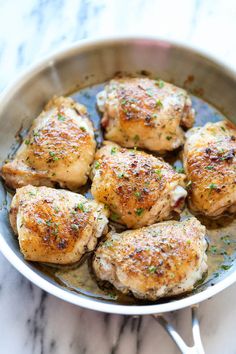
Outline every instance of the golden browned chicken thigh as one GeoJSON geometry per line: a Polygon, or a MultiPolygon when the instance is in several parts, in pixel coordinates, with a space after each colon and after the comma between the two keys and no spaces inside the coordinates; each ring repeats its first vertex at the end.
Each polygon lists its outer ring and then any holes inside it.
{"type": "Polygon", "coordinates": [[[114,232],[110,232],[96,250],[93,266],[96,275],[99,279],[108,281],[114,285],[117,289],[124,293],[132,292],[134,296],[141,299],[156,300],[161,297],[177,295],[192,290],[196,282],[201,279],[203,275],[207,270],[207,257],[205,252],[207,245],[205,238],[205,229],[196,218],[192,217],[182,222],[172,221],[167,221],[147,227],[131,231],[126,231],[120,234],[114,232]]]}
{"type": "Polygon", "coordinates": [[[225,212],[236,213],[236,128],[231,122],[225,121],[216,123],[208,123],[203,127],[191,129],[187,134],[187,139],[184,150],[184,164],[186,173],[190,184],[189,199],[189,203],[192,210],[206,215],[212,217],[216,217],[221,215],[225,212]]]}
{"type": "Polygon", "coordinates": [[[91,189],[91,193],[96,200],[107,205],[111,211],[111,219],[130,228],[137,228],[142,226],[149,225],[157,221],[169,219],[173,216],[173,212],[180,213],[184,204],[187,193],[184,188],[184,181],[185,175],[179,174],[167,163],[162,159],[140,151],[124,149],[120,147],[116,144],[107,142],[105,146],[98,150],[95,156],[95,162],[92,169],[92,176],[93,181],[91,189]]]}
{"type": "Polygon", "coordinates": [[[45,187],[36,187],[30,185],[17,189],[11,204],[10,215],[10,220],[13,230],[18,236],[21,251],[26,259],[32,261],[44,262],[62,264],[70,264],[79,261],[83,254],[87,251],[92,251],[95,247],[97,243],[97,239],[106,231],[107,219],[107,212],[102,204],[87,199],[81,195],[72,192],[45,187]]]}
{"type": "Polygon", "coordinates": [[[58,97],[52,99],[45,108],[45,109],[33,123],[28,135],[19,149],[13,161],[6,164],[2,167],[2,175],[9,187],[16,188],[29,184],[37,186],[43,185],[52,186],[59,184],[61,187],[75,190],[82,185],[86,183],[90,169],[90,165],[93,160],[96,146],[92,124],[88,118],[86,108],[79,104],[74,102],[71,98],[58,97]]]}
{"type": "Polygon", "coordinates": [[[158,80],[153,80],[146,78],[123,78],[113,80],[106,86],[104,91],[100,92],[97,96],[97,103],[99,108],[103,113],[102,124],[106,131],[105,138],[120,144],[125,147],[133,147],[135,146],[162,153],[174,150],[184,143],[184,133],[182,127],[189,128],[193,125],[194,119],[194,111],[192,108],[191,101],[186,91],[171,84],[158,80]]]}

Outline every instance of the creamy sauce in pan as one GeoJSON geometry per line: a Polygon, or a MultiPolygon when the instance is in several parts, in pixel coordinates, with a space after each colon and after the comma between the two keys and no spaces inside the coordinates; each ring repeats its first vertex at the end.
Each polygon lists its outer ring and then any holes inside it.
{"type": "MultiPolygon", "coordinates": [[[[59,284],[67,289],[90,297],[117,302],[124,304],[142,304],[147,302],[138,300],[131,296],[127,296],[120,293],[107,283],[97,283],[92,272],[91,267],[92,254],[85,256],[78,265],[68,266],[56,266],[40,264],[34,264],[38,269],[51,277],[59,284]]],[[[231,217],[227,216],[214,221],[198,216],[199,220],[207,227],[207,239],[209,243],[208,252],[208,260],[209,270],[204,280],[199,283],[194,292],[200,291],[209,284],[213,285],[217,282],[229,272],[236,256],[236,220],[231,217]]],[[[72,98],[78,101],[86,106],[96,129],[96,139],[99,147],[102,141],[102,133],[100,125],[100,116],[96,108],[96,94],[102,89],[104,85],[94,85],[96,86],[84,89],[71,95],[72,98]]],[[[210,105],[201,99],[193,96],[192,99],[196,114],[195,126],[200,126],[210,121],[215,122],[225,118],[210,105]]],[[[180,158],[180,151],[175,152],[166,157],[167,161],[177,168],[182,168],[182,164],[180,158]]],[[[90,182],[87,185],[81,188],[80,192],[91,199],[90,188],[90,182]]],[[[190,213],[186,208],[180,217],[182,218],[190,213]]],[[[162,299],[157,302],[162,302],[171,301],[171,299],[162,299]]],[[[187,296],[186,294],[181,297],[187,296]]]]}

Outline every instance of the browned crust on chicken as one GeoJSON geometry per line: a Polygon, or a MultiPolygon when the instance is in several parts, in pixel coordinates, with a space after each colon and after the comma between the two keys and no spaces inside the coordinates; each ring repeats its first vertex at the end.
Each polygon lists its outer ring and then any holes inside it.
{"type": "Polygon", "coordinates": [[[206,215],[212,217],[216,217],[221,215],[226,212],[230,212],[234,213],[236,210],[236,129],[234,125],[226,120],[218,123],[209,123],[200,128],[194,128],[188,132],[186,144],[184,150],[184,163],[187,176],[190,182],[189,197],[189,204],[192,210],[206,215]]]}

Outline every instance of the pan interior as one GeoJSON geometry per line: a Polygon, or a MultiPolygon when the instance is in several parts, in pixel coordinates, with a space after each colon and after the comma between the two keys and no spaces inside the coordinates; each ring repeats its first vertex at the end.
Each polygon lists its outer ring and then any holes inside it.
{"type": "MultiPolygon", "coordinates": [[[[98,144],[102,141],[100,126],[100,118],[95,106],[95,94],[103,88],[105,82],[119,72],[137,75],[148,75],[154,78],[160,78],[185,88],[192,94],[193,104],[197,113],[195,125],[202,125],[209,121],[218,121],[226,117],[236,124],[236,102],[235,98],[236,84],[236,76],[226,68],[190,49],[178,45],[151,39],[140,39],[136,38],[99,41],[79,45],[58,55],[53,56],[39,65],[36,69],[31,69],[29,73],[8,90],[1,100],[0,109],[0,162],[13,155],[34,118],[38,115],[47,101],[54,95],[65,95],[70,91],[70,96],[86,105],[95,126],[98,144]]],[[[29,270],[35,273],[28,278],[43,287],[38,278],[34,281],[33,277],[36,273],[41,279],[47,282],[43,288],[53,293],[51,285],[55,286],[60,292],[60,297],[66,300],[92,308],[99,309],[99,303],[115,305],[107,311],[122,312],[120,304],[129,305],[146,305],[150,304],[135,300],[132,296],[122,296],[109,286],[99,287],[92,276],[91,269],[91,256],[87,257],[82,264],[71,267],[54,267],[26,262],[21,254],[16,236],[12,232],[8,218],[8,211],[11,198],[11,193],[5,189],[4,183],[0,182],[0,240],[5,250],[10,249],[14,257],[9,256],[9,252],[4,252],[14,266],[25,274],[29,270]],[[76,300],[68,299],[68,293],[76,294],[76,300]]],[[[235,221],[226,215],[220,220],[212,221],[201,219],[201,222],[207,226],[209,269],[208,275],[195,291],[180,298],[164,299],[155,303],[156,305],[174,301],[172,309],[177,309],[182,299],[190,296],[194,293],[203,293],[200,300],[208,298],[208,288],[217,289],[210,294],[216,293],[221,287],[219,283],[223,280],[235,279],[233,274],[236,269],[236,240],[235,221]]],[[[181,166],[177,153],[173,158],[167,157],[171,164],[181,166]]],[[[89,184],[80,191],[89,196],[89,184]]],[[[183,216],[189,211],[185,210],[183,216]]],[[[102,307],[106,312],[106,306],[102,307]]],[[[157,305],[154,311],[158,311],[157,305]]]]}
{"type": "MultiPolygon", "coordinates": [[[[108,283],[97,283],[93,274],[91,264],[92,254],[87,254],[80,263],[72,266],[55,266],[37,263],[31,264],[38,272],[48,277],[54,282],[60,286],[70,291],[102,301],[106,301],[126,305],[151,304],[151,302],[143,301],[136,299],[132,296],[122,294],[108,283]]],[[[236,221],[231,217],[226,215],[220,219],[214,221],[198,216],[200,220],[207,228],[207,238],[209,245],[207,253],[209,269],[207,276],[198,284],[193,292],[178,297],[179,299],[201,291],[210,285],[211,287],[225,277],[232,267],[236,256],[236,221]]],[[[73,93],[70,95],[74,100],[84,104],[87,108],[91,119],[95,127],[97,144],[100,146],[103,140],[102,130],[100,124],[100,116],[96,106],[96,94],[103,89],[105,83],[93,85],[73,93]]],[[[192,95],[192,100],[196,113],[196,117],[195,126],[201,126],[208,122],[216,122],[226,118],[218,110],[202,99],[196,96],[192,95]]],[[[165,159],[175,167],[182,167],[179,150],[166,156],[165,159]]],[[[3,209],[5,204],[8,210],[12,194],[2,185],[2,190],[5,193],[1,193],[3,209]]],[[[90,189],[91,184],[89,181],[79,192],[89,198],[91,198],[90,189]]],[[[185,208],[181,215],[181,219],[191,214],[189,210],[185,208]]],[[[17,240],[10,229],[12,242],[14,242],[14,246],[18,248],[17,240]]],[[[176,298],[162,299],[154,303],[161,303],[171,301],[176,298]]],[[[27,131],[23,129],[18,134],[21,138],[27,131]]],[[[118,225],[112,224],[119,232],[121,229],[118,225]]],[[[13,154],[17,145],[12,149],[11,154],[13,154]]],[[[22,258],[22,254],[18,255],[22,258]]]]}

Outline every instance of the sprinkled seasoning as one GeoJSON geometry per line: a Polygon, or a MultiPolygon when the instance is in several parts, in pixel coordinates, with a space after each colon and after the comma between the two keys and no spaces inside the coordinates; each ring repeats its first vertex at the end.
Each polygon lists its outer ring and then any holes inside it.
{"type": "Polygon", "coordinates": [[[169,142],[172,138],[171,136],[166,136],[166,138],[169,142]]]}
{"type": "Polygon", "coordinates": [[[156,172],[154,173],[158,175],[158,179],[161,179],[162,175],[162,173],[160,169],[157,169],[153,172],[156,172]]]}
{"type": "Polygon", "coordinates": [[[183,167],[175,167],[176,172],[179,173],[184,173],[185,172],[183,167]]]}
{"type": "Polygon", "coordinates": [[[141,196],[141,192],[135,191],[137,192],[134,192],[135,197],[140,198],[141,196]]]}
{"type": "Polygon", "coordinates": [[[139,135],[135,135],[133,139],[136,144],[140,139],[139,135]]]}

